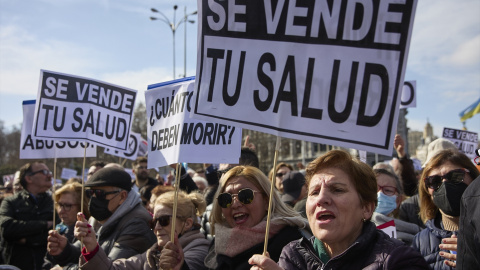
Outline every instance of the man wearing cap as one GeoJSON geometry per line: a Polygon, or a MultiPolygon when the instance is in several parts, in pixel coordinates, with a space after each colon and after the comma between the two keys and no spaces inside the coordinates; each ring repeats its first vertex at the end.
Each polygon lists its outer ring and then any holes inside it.
{"type": "Polygon", "coordinates": [[[52,175],[48,168],[44,163],[38,162],[26,163],[20,170],[19,178],[23,189],[17,193],[4,199],[0,207],[0,225],[3,241],[3,254],[6,264],[14,265],[22,269],[41,269],[43,263],[43,259],[47,249],[47,242],[48,230],[52,228],[53,222],[53,201],[51,195],[47,193],[52,185],[52,175]]]}
{"type": "Polygon", "coordinates": [[[306,217],[306,208],[305,210],[307,194],[307,189],[305,185],[305,178],[303,174],[297,171],[291,171],[286,173],[283,177],[282,182],[284,192],[282,195],[282,201],[289,205],[293,207],[293,209],[299,213],[304,217],[306,217]]]}
{"type": "MultiPolygon", "coordinates": [[[[155,236],[150,228],[149,223],[152,218],[141,202],[140,195],[136,192],[131,190],[131,178],[129,174],[123,170],[113,167],[108,168],[103,168],[94,173],[90,179],[85,183],[86,193],[89,197],[89,211],[92,216],[89,221],[92,226],[92,233],[96,232],[99,245],[98,248],[102,248],[111,260],[122,258],[128,258],[134,255],[142,253],[148,249],[156,240],[155,236]]],[[[78,269],[78,260],[81,253],[80,248],[80,240],[73,244],[68,243],[65,237],[60,235],[55,231],[50,231],[48,241],[48,250],[50,254],[54,256],[58,263],[66,269],[78,269]]]]}

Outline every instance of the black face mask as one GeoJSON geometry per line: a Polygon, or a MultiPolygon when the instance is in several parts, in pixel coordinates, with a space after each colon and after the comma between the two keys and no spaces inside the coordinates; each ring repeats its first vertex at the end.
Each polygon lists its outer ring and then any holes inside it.
{"type": "Polygon", "coordinates": [[[97,220],[99,221],[103,221],[107,219],[113,214],[108,208],[109,200],[101,200],[95,197],[91,197],[88,207],[91,215],[92,216],[97,220]]]}
{"type": "Polygon", "coordinates": [[[446,214],[455,217],[460,216],[460,211],[461,197],[465,190],[468,186],[464,183],[453,183],[446,181],[433,193],[433,200],[434,204],[446,214]]]}

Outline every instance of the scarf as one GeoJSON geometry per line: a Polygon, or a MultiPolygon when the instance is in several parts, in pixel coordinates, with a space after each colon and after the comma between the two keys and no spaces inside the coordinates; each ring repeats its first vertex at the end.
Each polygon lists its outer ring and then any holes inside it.
{"type": "MultiPolygon", "coordinates": [[[[215,253],[233,257],[260,243],[263,243],[265,239],[266,227],[266,219],[251,228],[240,228],[238,227],[230,228],[220,224],[215,224],[215,253]]],[[[274,218],[270,220],[269,239],[276,235],[282,228],[293,223],[287,218],[274,218]]]]}
{"type": "Polygon", "coordinates": [[[440,211],[442,215],[442,221],[444,229],[448,231],[458,231],[459,229],[459,217],[456,217],[450,216],[444,213],[443,212],[441,209],[440,211]]]}

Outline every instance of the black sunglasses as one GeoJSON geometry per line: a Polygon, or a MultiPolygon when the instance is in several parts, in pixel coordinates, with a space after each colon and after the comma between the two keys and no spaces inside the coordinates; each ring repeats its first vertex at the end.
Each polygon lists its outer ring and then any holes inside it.
{"type": "Polygon", "coordinates": [[[52,172],[48,170],[44,169],[43,169],[41,170],[40,170],[28,173],[29,176],[36,175],[34,174],[41,173],[45,175],[45,176],[52,175],[52,172]]]}
{"type": "Polygon", "coordinates": [[[286,173],[284,173],[278,172],[280,173],[276,173],[276,177],[282,178],[286,173]]]}
{"type": "Polygon", "coordinates": [[[427,187],[436,190],[441,186],[443,179],[453,183],[458,183],[463,182],[465,174],[469,172],[467,169],[455,169],[450,171],[444,175],[437,175],[429,176],[424,178],[425,184],[427,187]]]}
{"type": "Polygon", "coordinates": [[[165,227],[169,225],[172,217],[172,215],[163,215],[158,217],[157,217],[152,220],[152,229],[154,229],[158,224],[162,227],[165,227]]]}
{"type": "Polygon", "coordinates": [[[91,198],[95,193],[95,197],[101,200],[105,200],[106,196],[110,194],[115,194],[121,192],[121,190],[106,192],[104,190],[96,189],[86,189],[85,191],[85,195],[89,198],[91,198]]]}
{"type": "Polygon", "coordinates": [[[233,203],[233,197],[236,196],[239,202],[245,205],[252,203],[254,199],[254,193],[260,191],[256,191],[249,188],[244,188],[239,191],[238,194],[222,193],[217,197],[217,200],[220,207],[225,208],[229,208],[233,203]]]}

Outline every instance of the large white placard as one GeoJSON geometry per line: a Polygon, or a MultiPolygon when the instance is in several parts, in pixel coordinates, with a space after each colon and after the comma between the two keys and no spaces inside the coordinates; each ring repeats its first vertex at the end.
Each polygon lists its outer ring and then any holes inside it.
{"type": "Polygon", "coordinates": [[[477,149],[478,143],[478,133],[474,132],[449,128],[444,128],[442,137],[447,139],[453,142],[461,152],[468,156],[469,158],[474,159],[476,156],[475,150],[477,149]]]}
{"type": "Polygon", "coordinates": [[[199,14],[199,29],[197,69],[197,93],[193,115],[197,119],[227,123],[284,137],[336,145],[390,155],[392,151],[401,93],[417,0],[353,1],[297,1],[293,0],[277,1],[266,0],[252,1],[208,1],[198,0],[199,14]]]}
{"type": "Polygon", "coordinates": [[[20,145],[20,159],[33,159],[56,158],[68,158],[83,157],[84,155],[87,157],[96,157],[96,146],[87,142],[56,140],[34,137],[32,133],[32,127],[34,122],[35,100],[27,100],[23,102],[23,120],[20,145]],[[87,149],[85,149],[85,145],[87,145],[87,149]]]}
{"type": "Polygon", "coordinates": [[[127,146],[133,115],[134,106],[136,97],[136,91],[131,89],[91,79],[49,71],[41,70],[39,89],[35,111],[34,136],[67,140],[87,140],[95,144],[99,144],[110,147],[125,150],[127,146]]]}
{"type": "Polygon", "coordinates": [[[148,168],[167,166],[171,164],[184,162],[191,163],[237,163],[240,157],[242,129],[234,126],[216,123],[200,121],[189,117],[190,112],[193,107],[193,97],[195,81],[193,77],[148,86],[148,90],[145,94],[148,122],[147,128],[148,154],[148,168]]]}

